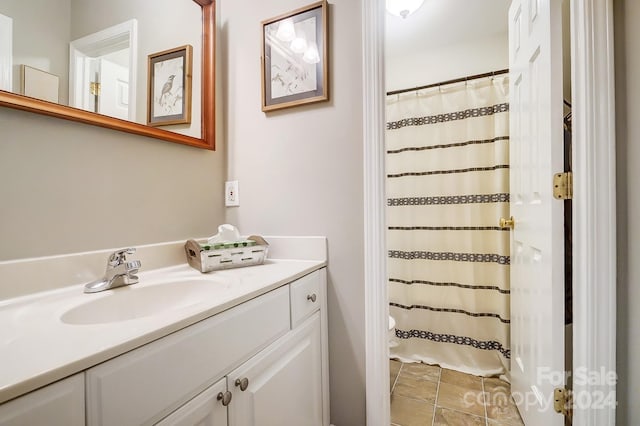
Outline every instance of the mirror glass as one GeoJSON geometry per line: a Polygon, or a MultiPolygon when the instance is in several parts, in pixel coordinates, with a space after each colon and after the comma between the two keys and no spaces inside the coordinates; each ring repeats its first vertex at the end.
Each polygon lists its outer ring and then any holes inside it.
{"type": "MultiPolygon", "coordinates": [[[[192,65],[179,74],[191,79],[190,123],[163,125],[161,129],[201,139],[202,39],[203,9],[193,0],[1,0],[0,5],[0,89],[6,91],[146,125],[150,103],[148,92],[149,83],[148,56],[183,46],[191,46],[192,65]]],[[[181,97],[188,86],[174,80],[170,89],[171,99],[181,97]]]]}

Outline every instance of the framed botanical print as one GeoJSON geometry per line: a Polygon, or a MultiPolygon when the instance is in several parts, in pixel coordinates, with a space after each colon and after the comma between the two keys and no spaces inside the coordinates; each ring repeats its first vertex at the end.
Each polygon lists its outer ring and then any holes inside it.
{"type": "Polygon", "coordinates": [[[264,112],[306,104],[328,100],[328,60],[327,2],[324,0],[262,22],[262,108],[264,112]]]}

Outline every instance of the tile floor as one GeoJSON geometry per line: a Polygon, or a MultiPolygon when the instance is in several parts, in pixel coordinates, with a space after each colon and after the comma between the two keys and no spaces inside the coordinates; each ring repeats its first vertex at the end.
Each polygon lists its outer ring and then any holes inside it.
{"type": "Polygon", "coordinates": [[[390,363],[391,403],[391,425],[396,426],[442,426],[446,425],[467,426],[475,425],[492,426],[520,426],[524,425],[510,395],[509,384],[496,378],[484,378],[462,373],[437,366],[417,363],[402,363],[392,359],[390,363]]]}

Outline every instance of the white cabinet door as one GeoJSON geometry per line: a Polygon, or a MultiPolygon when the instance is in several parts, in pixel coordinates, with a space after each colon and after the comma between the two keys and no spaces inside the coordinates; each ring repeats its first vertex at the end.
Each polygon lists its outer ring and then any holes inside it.
{"type": "Polygon", "coordinates": [[[223,377],[232,369],[273,342],[289,330],[289,290],[284,286],[132,351],[87,370],[87,425],[92,426],[113,426],[154,424],[223,377]]]}
{"type": "Polygon", "coordinates": [[[228,375],[228,388],[233,392],[233,398],[229,406],[229,426],[320,426],[329,422],[323,423],[321,324],[320,313],[316,312],[304,323],[228,375]],[[241,385],[246,378],[246,390],[241,390],[241,385]]]}
{"type": "Polygon", "coordinates": [[[190,401],[163,420],[156,425],[161,426],[227,426],[227,408],[219,398],[219,395],[224,395],[226,391],[226,379],[223,378],[190,401]]]}
{"type": "Polygon", "coordinates": [[[52,384],[23,396],[0,405],[0,426],[83,426],[85,422],[84,387],[84,372],[52,384]]]}

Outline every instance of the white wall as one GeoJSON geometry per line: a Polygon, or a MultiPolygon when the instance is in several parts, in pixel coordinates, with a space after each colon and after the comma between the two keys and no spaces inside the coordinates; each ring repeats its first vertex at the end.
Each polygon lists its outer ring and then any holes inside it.
{"type": "Polygon", "coordinates": [[[615,15],[615,24],[616,107],[617,183],[617,253],[618,257],[617,330],[617,372],[619,380],[617,390],[618,407],[617,412],[617,425],[635,425],[640,417],[640,405],[637,398],[640,393],[640,363],[637,358],[640,353],[640,333],[638,329],[640,322],[640,311],[638,307],[640,300],[640,263],[637,256],[640,251],[640,194],[636,185],[640,180],[640,168],[636,164],[640,159],[640,122],[638,118],[640,114],[640,81],[638,77],[640,70],[640,28],[637,24],[640,20],[640,3],[636,0],[614,1],[615,15]]]}
{"type": "Polygon", "coordinates": [[[237,0],[221,3],[223,57],[222,65],[226,136],[229,142],[228,179],[239,179],[240,208],[227,208],[227,220],[240,228],[241,232],[271,235],[323,235],[328,237],[329,266],[328,271],[328,287],[331,412],[331,421],[338,426],[365,426],[365,383],[363,247],[362,70],[361,12],[362,0],[331,0],[330,5],[330,101],[266,114],[261,111],[260,60],[261,21],[298,8],[308,3],[297,0],[275,0],[269,1],[237,0]]]}
{"type": "Polygon", "coordinates": [[[24,64],[59,76],[59,103],[67,105],[68,97],[68,62],[70,15],[70,0],[29,0],[28,4],[25,0],[1,0],[0,5],[0,13],[13,18],[13,92],[20,93],[20,65],[24,64]]]}
{"type": "Polygon", "coordinates": [[[416,87],[444,81],[508,68],[508,33],[502,33],[478,39],[471,39],[467,42],[414,52],[408,56],[396,56],[388,52],[385,56],[386,76],[386,90],[390,91],[416,87]]]}

